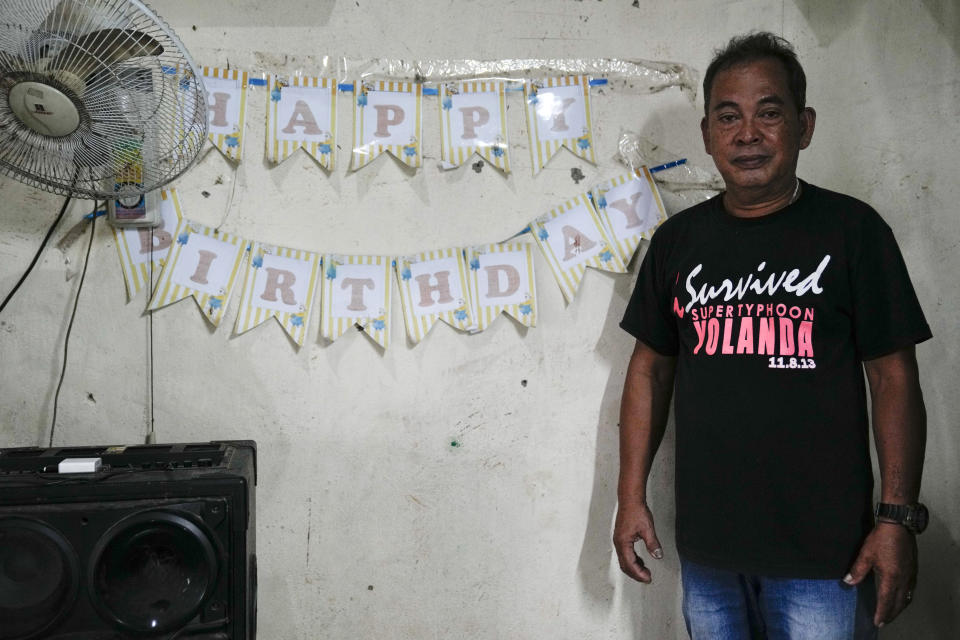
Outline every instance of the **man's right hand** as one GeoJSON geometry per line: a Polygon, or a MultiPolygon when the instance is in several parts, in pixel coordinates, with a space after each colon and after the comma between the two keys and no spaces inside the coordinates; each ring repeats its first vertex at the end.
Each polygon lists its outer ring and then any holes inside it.
{"type": "Polygon", "coordinates": [[[618,507],[613,537],[613,541],[617,554],[621,570],[630,577],[640,582],[648,584],[652,582],[651,573],[635,550],[635,542],[642,540],[651,556],[658,560],[663,558],[662,547],[656,535],[653,516],[645,502],[626,503],[621,502],[618,507]]]}

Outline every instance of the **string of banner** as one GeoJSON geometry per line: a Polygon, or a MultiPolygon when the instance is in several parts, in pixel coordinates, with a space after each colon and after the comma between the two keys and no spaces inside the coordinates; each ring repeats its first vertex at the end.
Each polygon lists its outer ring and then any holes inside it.
{"type": "MultiPolygon", "coordinates": [[[[356,327],[384,350],[389,346],[392,295],[391,272],[396,275],[408,339],[418,344],[439,320],[465,332],[483,332],[502,312],[528,328],[535,326],[538,314],[532,245],[538,246],[568,303],[574,299],[587,267],[623,274],[642,239],[648,239],[667,215],[652,175],[683,163],[683,159],[653,168],[641,167],[598,185],[551,209],[507,241],[470,247],[438,249],[407,256],[340,255],[270,245],[194,222],[185,217],[174,189],[162,191],[158,200],[162,222],[154,229],[114,228],[129,300],[134,298],[150,279],[151,268],[161,270],[146,308],[153,311],[192,296],[210,324],[220,325],[232,292],[243,275],[235,333],[242,334],[274,317],[297,346],[304,345],[318,287],[320,291],[320,334],[331,342],[356,327]]],[[[474,80],[444,83],[432,90],[419,83],[379,81],[348,85],[326,78],[296,76],[285,80],[271,74],[261,81],[267,89],[267,158],[278,163],[301,148],[329,171],[335,166],[337,92],[353,90],[355,97],[351,168],[358,170],[385,152],[411,167],[421,167],[421,97],[430,91],[439,96],[441,123],[441,167],[458,167],[475,153],[505,173],[510,171],[510,149],[506,134],[505,80],[474,80]]],[[[594,160],[588,87],[602,82],[581,75],[523,81],[532,164],[534,175],[563,147],[593,164],[594,160]]],[[[210,142],[236,163],[242,157],[246,91],[251,80],[246,72],[205,67],[210,142]]]]}

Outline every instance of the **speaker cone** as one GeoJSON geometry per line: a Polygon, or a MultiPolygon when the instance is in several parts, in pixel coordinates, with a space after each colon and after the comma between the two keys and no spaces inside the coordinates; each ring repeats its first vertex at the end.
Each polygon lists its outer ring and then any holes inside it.
{"type": "Polygon", "coordinates": [[[55,529],[41,522],[19,517],[0,518],[0,640],[26,640],[40,637],[53,627],[73,608],[79,587],[79,560],[69,542],[55,529]]]}
{"type": "Polygon", "coordinates": [[[146,635],[176,631],[199,613],[215,584],[219,571],[217,554],[205,526],[189,514],[163,510],[151,510],[137,513],[120,521],[108,530],[97,544],[91,556],[90,589],[91,600],[100,614],[113,624],[126,630],[146,635]]]}

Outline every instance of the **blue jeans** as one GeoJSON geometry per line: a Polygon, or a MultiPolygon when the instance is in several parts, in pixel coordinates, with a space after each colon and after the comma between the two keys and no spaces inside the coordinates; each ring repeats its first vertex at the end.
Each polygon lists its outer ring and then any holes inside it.
{"type": "Polygon", "coordinates": [[[875,590],[872,577],[855,587],[847,586],[841,579],[823,580],[773,578],[739,573],[703,566],[681,558],[683,597],[683,613],[687,630],[692,640],[876,640],[877,632],[872,620],[875,608],[875,590]]]}

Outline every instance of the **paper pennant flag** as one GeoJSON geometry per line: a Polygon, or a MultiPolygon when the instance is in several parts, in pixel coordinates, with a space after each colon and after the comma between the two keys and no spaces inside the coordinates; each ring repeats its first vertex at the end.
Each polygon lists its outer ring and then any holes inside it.
{"type": "Polygon", "coordinates": [[[371,339],[385,349],[389,346],[391,305],[391,288],[390,275],[392,259],[384,256],[352,256],[326,255],[323,260],[321,335],[332,342],[352,328],[359,327],[371,339]]]}
{"type": "Polygon", "coordinates": [[[414,256],[396,258],[396,269],[407,332],[411,342],[419,343],[439,319],[460,330],[468,330],[474,323],[470,310],[468,278],[462,249],[446,249],[427,252],[414,256]]]}
{"type": "Polygon", "coordinates": [[[206,318],[214,327],[218,326],[224,314],[230,294],[246,253],[246,244],[243,239],[184,219],[177,230],[175,242],[170,251],[148,309],[152,310],[159,309],[189,296],[193,296],[206,318]]]}
{"type": "Polygon", "coordinates": [[[585,76],[566,76],[528,81],[524,85],[528,131],[530,139],[531,161],[534,176],[544,167],[560,148],[565,146],[572,152],[595,165],[595,160],[589,99],[589,79],[585,76]]]}
{"type": "Polygon", "coordinates": [[[301,347],[304,343],[320,266],[320,254],[288,248],[275,247],[255,242],[250,245],[250,259],[247,265],[246,274],[239,311],[235,326],[235,334],[241,334],[261,324],[270,318],[275,317],[294,342],[301,347]]]}
{"type": "Polygon", "coordinates": [[[617,273],[625,272],[626,268],[619,254],[613,246],[597,213],[586,194],[582,194],[555,209],[530,224],[531,232],[542,251],[555,276],[567,302],[572,302],[587,266],[617,273]]]}
{"type": "Polygon", "coordinates": [[[629,263],[642,239],[649,239],[655,230],[667,217],[666,212],[654,181],[646,166],[642,166],[633,174],[626,174],[613,179],[597,187],[595,199],[598,211],[610,234],[618,253],[624,264],[629,263]]]}
{"type": "Polygon", "coordinates": [[[365,166],[382,153],[389,152],[410,167],[418,168],[422,165],[421,124],[422,85],[418,83],[394,82],[386,81],[366,82],[356,81],[354,95],[354,129],[352,161],[351,168],[355,170],[365,166]]]}
{"type": "Polygon", "coordinates": [[[244,132],[246,90],[248,82],[248,72],[204,66],[203,71],[203,81],[207,91],[208,105],[208,138],[227,158],[237,162],[241,160],[244,132]]]}
{"type": "Polygon", "coordinates": [[[472,298],[475,308],[476,331],[484,331],[503,311],[528,327],[535,326],[537,313],[532,244],[522,243],[492,244],[472,248],[468,254],[471,277],[472,298]]]}
{"type": "Polygon", "coordinates": [[[274,163],[282,162],[301,147],[328,171],[334,168],[336,144],[336,111],[337,83],[335,79],[297,76],[287,79],[272,75],[267,79],[267,118],[266,157],[274,163]]]}
{"type": "Polygon", "coordinates": [[[457,83],[442,84],[439,89],[441,128],[441,168],[448,169],[458,167],[476,153],[505,173],[510,172],[504,83],[500,81],[469,81],[457,83]]]}
{"type": "Polygon", "coordinates": [[[160,190],[158,198],[162,222],[156,227],[150,228],[112,227],[119,255],[129,301],[133,299],[151,279],[151,267],[154,271],[154,280],[159,276],[167,255],[173,243],[173,239],[182,218],[182,214],[175,190],[160,190]]]}

